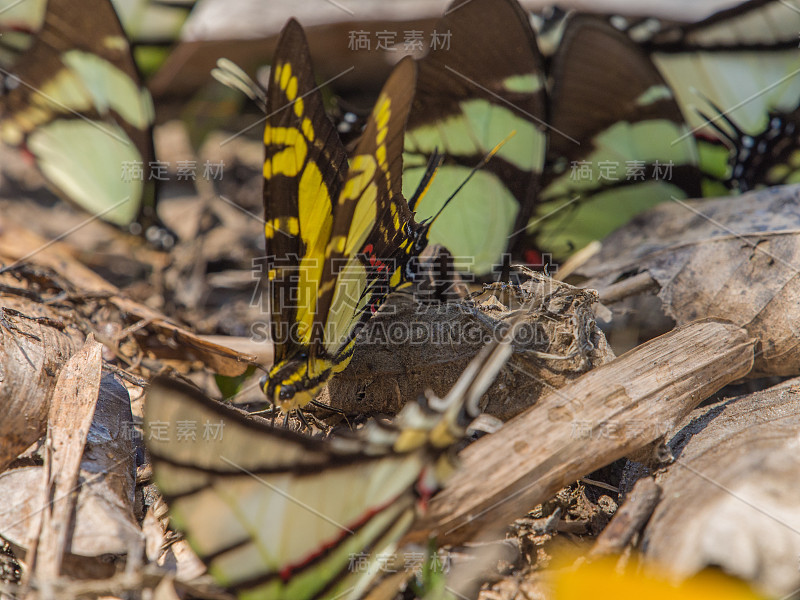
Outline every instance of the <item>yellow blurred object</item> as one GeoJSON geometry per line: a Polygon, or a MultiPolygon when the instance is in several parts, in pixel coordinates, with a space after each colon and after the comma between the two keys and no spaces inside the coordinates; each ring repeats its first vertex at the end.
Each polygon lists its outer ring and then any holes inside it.
{"type": "Polygon", "coordinates": [[[581,565],[576,569],[559,569],[553,580],[553,599],[558,600],[584,600],[588,598],[612,598],[616,600],[717,600],[765,600],[765,597],[754,592],[746,583],[717,571],[705,571],[679,584],[673,584],[664,576],[660,577],[652,573],[635,572],[630,568],[621,574],[616,568],[617,560],[614,556],[581,565]]]}

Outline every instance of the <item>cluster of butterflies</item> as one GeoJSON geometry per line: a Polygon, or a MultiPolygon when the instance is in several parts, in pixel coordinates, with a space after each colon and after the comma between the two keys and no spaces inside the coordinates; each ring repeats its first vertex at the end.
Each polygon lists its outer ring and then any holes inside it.
{"type": "MultiPolygon", "coordinates": [[[[219,75],[261,102],[266,113],[264,179],[266,253],[271,262],[265,271],[275,362],[262,386],[269,399],[284,412],[307,405],[326,381],[350,362],[358,332],[391,292],[415,281],[417,257],[430,241],[444,245],[476,274],[488,273],[506,251],[533,261],[543,249],[561,257],[604,235],[658,202],[796,181],[800,158],[800,55],[796,48],[800,10],[784,0],[751,0],[693,25],[617,17],[558,15],[534,22],[515,0],[457,0],[435,28],[450,32],[450,47],[416,61],[407,57],[398,63],[383,88],[354,149],[349,153],[326,113],[302,27],[291,20],[280,35],[266,91],[229,65],[219,75]]],[[[158,480],[179,525],[218,581],[244,598],[359,597],[376,568],[353,571],[350,556],[366,551],[374,556],[392,545],[412,523],[416,499],[433,491],[453,468],[448,449],[464,435],[464,421],[510,351],[507,341],[488,348],[470,365],[437,412],[410,403],[392,427],[368,426],[360,438],[319,441],[259,424],[179,383],[159,378],[148,389],[146,423],[224,422],[219,440],[150,439],[149,448],[158,480]]],[[[121,227],[156,224],[155,191],[149,178],[124,180],[119,166],[127,161],[147,164],[152,156],[153,107],[123,28],[108,0],[84,0],[79,13],[66,0],[30,1],[31,12],[0,14],[0,45],[0,139],[29,153],[58,193],[121,227]]]]}
{"type": "Polygon", "coordinates": [[[284,411],[306,406],[326,381],[349,364],[359,330],[392,291],[409,284],[416,278],[416,257],[429,242],[441,243],[455,256],[468,256],[476,273],[487,272],[506,251],[517,254],[541,246],[563,255],[617,228],[645,209],[666,200],[794,180],[793,157],[800,159],[797,135],[775,134],[792,129],[800,103],[800,78],[745,78],[741,85],[749,96],[736,107],[721,99],[734,77],[722,67],[718,79],[708,74],[709,53],[724,66],[746,47],[759,54],[758,72],[772,74],[763,64],[800,69],[800,54],[779,42],[774,49],[763,42],[769,34],[786,41],[785,3],[749,2],[692,26],[651,25],[583,15],[561,17],[545,22],[536,36],[527,13],[513,0],[474,0],[452,6],[435,29],[450,32],[450,47],[415,61],[407,57],[398,63],[385,84],[353,152],[349,156],[327,115],[314,76],[302,27],[290,21],[279,40],[266,93],[245,82],[246,76],[229,69],[223,78],[262,98],[266,114],[264,180],[266,254],[274,263],[265,270],[275,362],[262,386],[268,398],[284,411]],[[716,111],[706,123],[702,111],[680,106],[674,90],[685,70],[693,84],[710,80],[690,97],[716,111]],[[761,103],[761,120],[752,116],[755,102],[761,103]],[[503,31],[502,42],[485,31],[503,31]],[[692,126],[683,114],[694,114],[692,126]]]}
{"type": "Polygon", "coordinates": [[[432,215],[478,159],[512,130],[517,133],[459,194],[457,210],[450,210],[431,227],[431,240],[447,247],[455,256],[469,257],[474,273],[487,273],[504,251],[537,263],[547,251],[558,261],[624,224],[639,213],[667,199],[717,195],[797,181],[800,86],[797,37],[800,9],[789,2],[757,0],[737,5],[689,26],[656,20],[555,13],[531,28],[529,16],[514,2],[469,2],[451,11],[435,28],[453,33],[449,51],[433,52],[420,62],[417,89],[406,132],[404,190],[419,182],[425,158],[436,148],[446,156],[445,165],[417,209],[417,219],[432,215]]]}
{"type": "MultiPolygon", "coordinates": [[[[517,133],[459,194],[458,210],[447,211],[431,228],[430,239],[445,246],[476,274],[488,273],[506,250],[536,260],[530,250],[547,251],[558,259],[629,220],[632,215],[674,195],[680,197],[720,194],[795,181],[799,101],[797,46],[800,13],[792,0],[749,0],[691,25],[657,19],[564,15],[530,19],[514,2],[470,3],[449,12],[437,26],[451,32],[449,49],[433,52],[421,61],[405,137],[404,189],[414,189],[423,177],[430,153],[437,148],[446,160],[424,201],[415,206],[417,221],[433,216],[472,167],[512,130],[517,133]],[[655,167],[671,163],[667,180],[655,167]],[[580,178],[574,177],[574,164],[583,164],[580,178]]],[[[145,231],[157,221],[155,183],[146,172],[153,157],[150,129],[153,121],[152,102],[140,72],[153,73],[164,58],[192,7],[193,0],[93,0],[76,12],[67,0],[28,0],[5,8],[0,15],[0,140],[28,152],[58,194],[117,225],[145,231]],[[130,181],[120,176],[120,163],[142,163],[145,174],[130,181]]]]}

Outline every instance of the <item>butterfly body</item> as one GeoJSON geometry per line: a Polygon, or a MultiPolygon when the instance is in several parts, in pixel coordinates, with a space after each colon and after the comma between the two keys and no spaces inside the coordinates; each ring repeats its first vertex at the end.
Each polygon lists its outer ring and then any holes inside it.
{"type": "Polygon", "coordinates": [[[731,166],[730,183],[737,189],[743,192],[752,189],[758,185],[779,185],[800,182],[800,115],[796,112],[789,114],[770,112],[769,117],[769,125],[756,136],[742,135],[739,139],[731,166]]]}

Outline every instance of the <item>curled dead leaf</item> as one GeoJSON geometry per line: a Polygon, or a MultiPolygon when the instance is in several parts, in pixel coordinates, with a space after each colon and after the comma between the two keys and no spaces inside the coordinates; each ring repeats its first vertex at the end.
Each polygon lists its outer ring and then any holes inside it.
{"type": "MultiPolygon", "coordinates": [[[[603,301],[620,300],[620,288],[626,288],[626,295],[656,293],[666,314],[679,325],[700,318],[711,317],[728,320],[744,327],[760,344],[751,376],[776,375],[795,375],[800,373],[800,200],[800,186],[783,186],[729,198],[665,203],[639,216],[604,240],[602,250],[575,272],[585,279],[583,285],[599,290],[603,301]],[[637,286],[629,285],[636,278],[637,286]]],[[[642,314],[641,321],[652,321],[651,314],[642,314]]]]}

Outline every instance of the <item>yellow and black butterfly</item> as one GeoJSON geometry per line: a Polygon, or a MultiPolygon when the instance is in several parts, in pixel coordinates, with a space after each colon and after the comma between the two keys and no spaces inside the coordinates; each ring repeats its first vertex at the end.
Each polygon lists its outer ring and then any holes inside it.
{"type": "Polygon", "coordinates": [[[140,80],[127,39],[109,0],[84,0],[78,10],[70,0],[49,0],[30,3],[30,11],[19,16],[24,26],[35,26],[37,9],[44,10],[43,23],[35,35],[21,31],[14,15],[3,15],[0,26],[16,33],[3,45],[2,89],[0,93],[0,141],[21,148],[31,156],[56,193],[109,222],[126,228],[137,222],[145,226],[156,224],[155,205],[155,182],[149,175],[153,152],[151,129],[154,116],[152,98],[140,80]]]}
{"type": "Polygon", "coordinates": [[[468,366],[445,399],[429,398],[426,409],[419,402],[408,403],[393,424],[371,422],[354,438],[314,439],[252,419],[241,412],[209,399],[189,385],[165,378],[154,379],[147,392],[145,407],[146,440],[157,484],[167,501],[175,526],[182,531],[218,583],[244,599],[294,600],[358,598],[379,569],[381,556],[386,556],[412,523],[418,506],[434,492],[454,470],[453,444],[463,439],[468,423],[479,413],[478,403],[509,355],[516,325],[512,323],[501,340],[486,346],[468,366]]]}
{"type": "Polygon", "coordinates": [[[273,404],[287,411],[307,404],[326,381],[349,363],[358,331],[389,293],[408,280],[413,259],[427,244],[427,225],[417,224],[401,191],[403,133],[414,90],[416,65],[409,57],[399,62],[382,90],[354,153],[349,158],[333,125],[325,113],[322,97],[315,83],[307,42],[301,26],[292,19],[285,27],[279,39],[266,96],[265,159],[263,172],[267,266],[264,275],[275,361],[262,387],[273,404]]]}
{"type": "Polygon", "coordinates": [[[458,196],[459,210],[447,213],[431,228],[431,241],[446,245],[453,253],[472,258],[472,272],[486,274],[504,251],[545,250],[559,258],[603,236],[659,201],[699,194],[696,151],[691,136],[674,141],[688,131],[671,92],[646,53],[600,18],[571,15],[553,24],[540,41],[532,30],[528,16],[514,0],[454,1],[435,30],[450,32],[450,48],[432,51],[421,62],[418,90],[407,131],[405,183],[413,185],[421,176],[426,157],[437,147],[447,156],[430,191],[418,205],[417,214],[424,218],[437,210],[437,186],[453,184],[449,176],[476,162],[476,157],[513,131],[517,133],[458,196]],[[670,179],[653,175],[655,168],[669,166],[670,179]]]}

